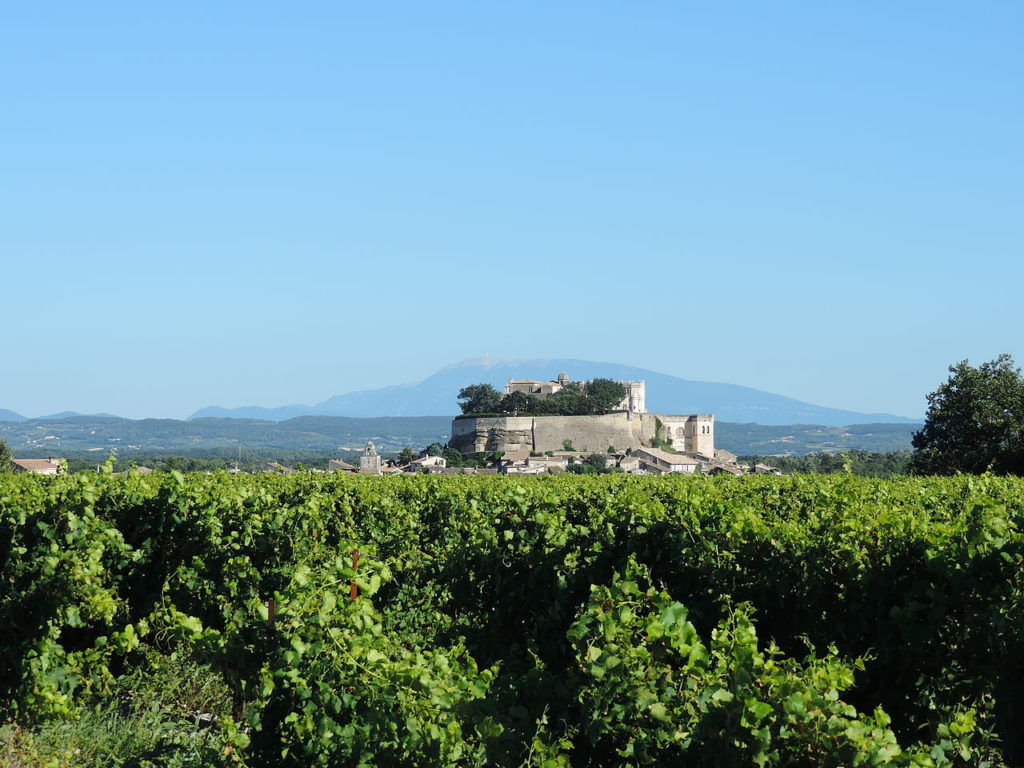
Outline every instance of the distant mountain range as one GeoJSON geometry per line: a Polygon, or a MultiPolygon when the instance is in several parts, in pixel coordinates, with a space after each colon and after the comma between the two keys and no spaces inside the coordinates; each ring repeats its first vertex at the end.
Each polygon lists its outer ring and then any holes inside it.
{"type": "Polygon", "coordinates": [[[865,413],[824,407],[739,385],[688,380],[645,369],[617,364],[568,359],[513,361],[478,358],[445,367],[418,383],[351,392],[335,396],[315,405],[292,405],[270,408],[255,406],[234,408],[208,407],[195,412],[190,418],[244,418],[281,421],[304,415],[363,417],[451,415],[458,413],[457,396],[461,387],[477,383],[490,383],[501,391],[508,379],[553,379],[561,372],[567,372],[575,381],[601,377],[619,380],[645,380],[647,387],[647,409],[656,413],[712,413],[720,421],[773,425],[810,424],[833,426],[870,423],[918,424],[920,420],[883,413],[865,413]]]}
{"type": "MultiPolygon", "coordinates": [[[[108,413],[84,414],[73,411],[63,411],[61,412],[37,417],[33,420],[47,421],[60,420],[84,416],[91,418],[120,418],[108,413]]],[[[11,410],[5,409],[0,409],[0,422],[25,422],[31,419],[11,410]]]]}

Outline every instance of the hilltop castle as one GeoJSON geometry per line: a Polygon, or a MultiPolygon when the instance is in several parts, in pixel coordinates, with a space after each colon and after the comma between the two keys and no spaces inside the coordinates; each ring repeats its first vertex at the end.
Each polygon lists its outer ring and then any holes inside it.
{"type": "MultiPolygon", "coordinates": [[[[570,416],[547,415],[499,416],[460,416],[453,421],[450,445],[465,453],[504,451],[510,453],[560,451],[567,445],[580,452],[604,452],[611,448],[626,450],[649,446],[655,438],[667,442],[678,452],[710,459],[714,458],[714,416],[710,414],[651,414],[646,411],[646,386],[644,381],[621,382],[627,393],[614,412],[602,415],[570,416]]],[[[568,374],[562,373],[554,381],[511,380],[506,384],[505,394],[516,392],[545,398],[564,388],[570,381],[568,374]]]]}

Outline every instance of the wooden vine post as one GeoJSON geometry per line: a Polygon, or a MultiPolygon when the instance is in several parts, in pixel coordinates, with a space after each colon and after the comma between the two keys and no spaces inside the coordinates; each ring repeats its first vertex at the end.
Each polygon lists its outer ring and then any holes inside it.
{"type": "MultiPolygon", "coordinates": [[[[352,550],[352,568],[354,572],[357,569],[360,555],[359,549],[352,550]]],[[[350,593],[350,599],[354,601],[358,595],[358,587],[354,578],[351,580],[350,593]]]]}

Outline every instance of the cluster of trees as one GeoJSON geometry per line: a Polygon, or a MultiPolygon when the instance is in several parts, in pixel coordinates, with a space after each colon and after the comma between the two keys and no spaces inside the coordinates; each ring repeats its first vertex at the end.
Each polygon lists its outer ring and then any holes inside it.
{"type": "Polygon", "coordinates": [[[592,453],[585,458],[582,462],[570,462],[568,469],[569,472],[577,474],[616,474],[624,472],[621,468],[609,463],[607,455],[598,453],[592,453]]]}
{"type": "Polygon", "coordinates": [[[790,456],[786,457],[757,455],[749,455],[738,457],[742,463],[764,463],[779,469],[787,474],[851,474],[864,477],[890,477],[907,474],[911,455],[911,451],[876,452],[861,450],[852,450],[841,452],[818,452],[802,456],[790,456]]]}
{"type": "Polygon", "coordinates": [[[1024,474],[1024,378],[1010,355],[1004,354],[975,368],[965,360],[949,368],[951,377],[929,396],[925,425],[913,438],[914,453],[910,469],[917,474],[949,475],[958,472],[969,473],[1024,474]]]}
{"type": "Polygon", "coordinates": [[[439,442],[429,444],[425,450],[427,456],[440,456],[446,459],[447,467],[471,467],[482,468],[489,467],[502,456],[504,452],[486,452],[472,455],[464,454],[456,449],[439,442]]]}
{"type": "Polygon", "coordinates": [[[459,404],[463,414],[472,415],[490,414],[529,415],[582,415],[603,414],[613,411],[626,395],[625,386],[619,382],[603,378],[599,378],[586,382],[571,382],[557,392],[544,398],[519,392],[513,392],[503,396],[491,384],[474,384],[461,389],[458,396],[459,404]]]}

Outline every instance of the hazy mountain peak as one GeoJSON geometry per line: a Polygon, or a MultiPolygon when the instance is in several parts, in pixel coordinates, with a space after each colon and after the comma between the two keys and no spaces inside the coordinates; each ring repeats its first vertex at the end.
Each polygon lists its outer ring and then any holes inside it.
{"type": "Polygon", "coordinates": [[[563,371],[576,380],[604,377],[620,380],[645,380],[647,384],[647,404],[650,411],[656,413],[712,413],[721,421],[774,425],[793,424],[815,424],[839,426],[869,422],[884,423],[911,423],[919,420],[888,414],[868,414],[814,405],[783,396],[733,384],[689,380],[641,368],[613,363],[569,359],[511,360],[483,356],[470,358],[444,367],[417,383],[350,392],[332,397],[314,406],[286,406],[278,408],[201,409],[191,417],[215,416],[235,418],[259,418],[280,421],[300,415],[367,417],[453,415],[458,413],[457,396],[460,389],[470,384],[489,383],[501,390],[509,378],[553,379],[563,371]]]}
{"type": "Polygon", "coordinates": [[[497,358],[486,355],[470,357],[455,363],[449,364],[441,368],[439,372],[449,370],[470,367],[481,367],[488,369],[498,366],[529,362],[524,360],[514,361],[497,358]]]}

